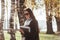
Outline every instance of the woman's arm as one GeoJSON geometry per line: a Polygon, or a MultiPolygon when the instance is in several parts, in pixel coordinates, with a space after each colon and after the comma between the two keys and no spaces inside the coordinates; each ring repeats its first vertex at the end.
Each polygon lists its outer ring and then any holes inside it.
{"type": "Polygon", "coordinates": [[[21,28],[20,30],[21,34],[24,34],[24,32],[21,28]]]}

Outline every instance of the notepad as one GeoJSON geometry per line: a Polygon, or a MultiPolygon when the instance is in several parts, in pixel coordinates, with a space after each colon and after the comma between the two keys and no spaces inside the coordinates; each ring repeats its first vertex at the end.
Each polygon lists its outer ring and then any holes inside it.
{"type": "Polygon", "coordinates": [[[20,26],[20,29],[24,30],[22,31],[30,32],[30,27],[26,26],[20,26]]]}

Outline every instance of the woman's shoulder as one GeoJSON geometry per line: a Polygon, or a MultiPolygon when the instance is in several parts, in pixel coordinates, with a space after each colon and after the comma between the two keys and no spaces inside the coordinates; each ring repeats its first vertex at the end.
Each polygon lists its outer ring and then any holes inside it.
{"type": "Polygon", "coordinates": [[[37,23],[37,20],[32,20],[31,23],[37,23]]]}

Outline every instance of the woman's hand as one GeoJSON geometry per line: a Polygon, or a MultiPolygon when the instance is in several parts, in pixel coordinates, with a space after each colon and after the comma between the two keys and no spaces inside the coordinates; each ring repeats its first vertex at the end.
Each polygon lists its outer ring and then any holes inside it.
{"type": "Polygon", "coordinates": [[[21,28],[20,31],[23,35],[24,33],[24,32],[21,28]]]}

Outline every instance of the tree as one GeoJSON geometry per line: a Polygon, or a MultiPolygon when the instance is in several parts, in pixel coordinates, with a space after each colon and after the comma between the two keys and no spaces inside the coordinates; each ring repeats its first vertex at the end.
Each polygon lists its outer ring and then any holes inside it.
{"type": "Polygon", "coordinates": [[[60,32],[60,0],[56,0],[55,5],[56,11],[55,9],[56,12],[56,16],[55,14],[57,25],[57,31],[60,32]]]}
{"type": "Polygon", "coordinates": [[[10,23],[8,32],[10,35],[10,40],[16,40],[15,36],[16,30],[14,28],[14,17],[16,5],[15,2],[17,0],[12,0],[11,3],[11,11],[10,9],[11,13],[10,19],[9,23],[10,23]]]}
{"type": "MultiPolygon", "coordinates": [[[[3,27],[4,15],[4,11],[3,10],[5,9],[2,9],[3,13],[2,11],[0,22],[0,40],[6,40],[4,38],[3,27]]],[[[0,0],[2,4],[1,6],[4,5],[4,0],[0,0]]],[[[4,7],[5,6],[1,7],[4,8],[4,7]]]]}
{"type": "Polygon", "coordinates": [[[23,13],[24,15],[23,9],[24,11],[25,5],[24,4],[25,0],[18,0],[18,6],[17,4],[18,8],[18,16],[20,25],[23,25],[24,23],[24,16],[23,13]]]}
{"type": "Polygon", "coordinates": [[[52,0],[45,0],[46,11],[47,19],[47,32],[45,33],[50,34],[54,34],[52,27],[52,0]]]}

